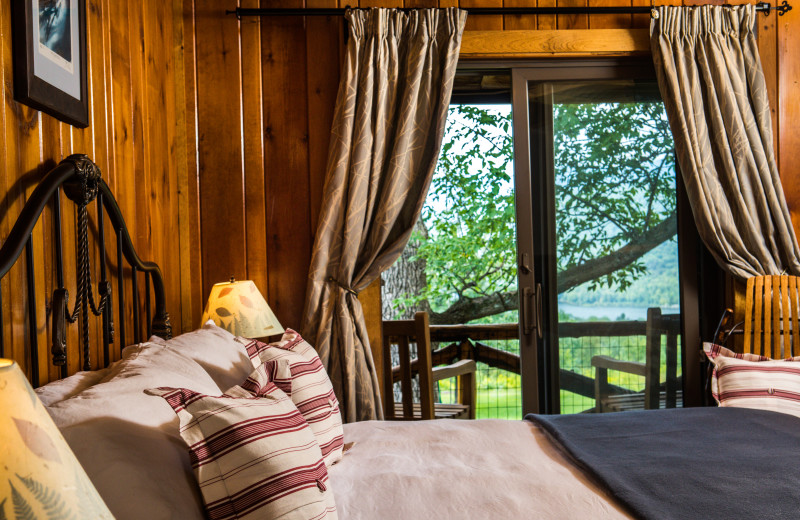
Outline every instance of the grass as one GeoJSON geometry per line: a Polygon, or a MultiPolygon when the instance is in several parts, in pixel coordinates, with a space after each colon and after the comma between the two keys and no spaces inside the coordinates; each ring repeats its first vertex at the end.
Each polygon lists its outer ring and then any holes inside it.
{"type": "MultiPolygon", "coordinates": [[[[522,418],[521,390],[517,388],[495,388],[491,389],[479,388],[477,396],[476,419],[501,419],[518,420],[522,418]]],[[[560,396],[561,413],[578,413],[595,406],[594,399],[562,390],[560,396]]],[[[441,402],[451,403],[455,402],[454,392],[450,391],[450,387],[445,389],[440,381],[440,398],[441,402]]]]}
{"type": "Polygon", "coordinates": [[[476,418],[480,419],[493,418],[518,420],[522,418],[521,394],[519,389],[494,389],[490,390],[479,390],[477,397],[476,418]]]}

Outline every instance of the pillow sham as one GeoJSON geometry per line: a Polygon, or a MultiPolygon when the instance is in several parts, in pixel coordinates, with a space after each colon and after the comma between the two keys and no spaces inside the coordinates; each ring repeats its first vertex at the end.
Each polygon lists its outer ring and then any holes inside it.
{"type": "Polygon", "coordinates": [[[314,433],[320,446],[326,465],[330,467],[341,459],[343,451],[343,430],[339,405],[329,378],[316,351],[294,330],[287,328],[280,341],[268,344],[255,340],[237,338],[244,346],[255,367],[269,361],[282,360],[288,361],[291,372],[291,399],[305,419],[314,433]]]}
{"type": "Polygon", "coordinates": [[[74,396],[98,383],[112,372],[114,364],[106,368],[94,371],[80,371],[66,378],[53,381],[34,390],[38,397],[46,407],[74,396]]]}
{"type": "Polygon", "coordinates": [[[202,367],[175,349],[169,349],[158,343],[145,343],[124,348],[121,361],[114,365],[102,381],[72,397],[48,406],[48,411],[114,516],[119,520],[132,519],[204,519],[203,505],[184,442],[177,431],[178,419],[172,409],[164,403],[142,393],[145,389],[164,385],[189,388],[194,391],[218,395],[221,391],[202,367]]]}
{"type": "Polygon", "coordinates": [[[704,342],[704,351],[714,367],[712,372],[711,387],[712,395],[720,406],[762,409],[785,413],[800,417],[800,357],[777,360],[754,354],[743,354],[735,353],[724,347],[704,342]]]}
{"type": "Polygon", "coordinates": [[[250,390],[235,386],[228,394],[215,397],[182,388],[164,387],[146,390],[147,394],[160,396],[169,403],[180,419],[180,433],[189,448],[191,462],[205,502],[208,516],[211,520],[237,518],[317,519],[337,517],[333,494],[329,487],[327,470],[318,444],[308,425],[290,399],[270,378],[283,370],[288,378],[288,367],[284,360],[263,363],[248,379],[250,390]]]}
{"type": "Polygon", "coordinates": [[[200,329],[180,335],[169,340],[153,338],[153,340],[159,342],[168,348],[175,349],[204,368],[220,389],[229,388],[242,382],[253,371],[253,366],[242,344],[236,341],[236,337],[226,330],[216,325],[209,319],[200,329]]]}

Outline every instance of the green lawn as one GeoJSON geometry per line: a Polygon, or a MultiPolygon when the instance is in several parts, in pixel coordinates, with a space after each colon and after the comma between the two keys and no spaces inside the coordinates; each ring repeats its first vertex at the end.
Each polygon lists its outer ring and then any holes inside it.
{"type": "MultiPolygon", "coordinates": [[[[521,397],[519,389],[493,389],[489,390],[478,390],[476,415],[477,419],[493,418],[517,420],[522,418],[521,405],[521,397]]],[[[576,413],[594,407],[594,400],[569,392],[561,391],[561,413],[576,413]]]]}
{"type": "Polygon", "coordinates": [[[481,419],[489,418],[510,419],[522,419],[521,406],[521,397],[519,389],[488,389],[486,390],[478,390],[477,401],[476,418],[481,419]]]}

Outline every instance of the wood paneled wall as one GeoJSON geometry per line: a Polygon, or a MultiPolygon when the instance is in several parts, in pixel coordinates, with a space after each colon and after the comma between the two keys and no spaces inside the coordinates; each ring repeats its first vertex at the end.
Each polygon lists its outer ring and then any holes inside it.
{"type": "MultiPolygon", "coordinates": [[[[299,327],[312,244],[321,201],[328,139],[344,43],[343,24],[341,17],[245,18],[240,21],[220,13],[236,7],[342,7],[349,5],[364,7],[513,7],[537,5],[536,0],[302,0],[186,0],[186,13],[194,13],[197,90],[197,150],[202,262],[202,293],[205,298],[214,282],[226,280],[230,275],[254,279],[284,326],[299,327]]],[[[791,43],[800,31],[800,4],[788,16],[759,15],[759,44],[773,109],[775,147],[796,227],[800,231],[800,133],[797,126],[800,119],[799,95],[800,54],[792,52],[791,43]]],[[[468,17],[467,30],[649,28],[649,15],[498,15],[468,17]]],[[[591,0],[591,6],[650,5],[649,0],[591,0]]],[[[539,6],[587,6],[587,0],[538,0],[539,6]]],[[[655,2],[681,4],[680,0],[655,2]]]]}
{"type": "MultiPolygon", "coordinates": [[[[0,5],[0,61],[2,65],[2,110],[0,114],[0,184],[5,195],[0,199],[0,238],[5,239],[34,185],[63,158],[74,153],[85,153],[95,161],[118,201],[140,256],[161,265],[168,297],[168,307],[174,330],[182,330],[182,300],[188,300],[189,288],[183,283],[182,270],[186,261],[178,252],[180,211],[182,195],[178,184],[187,182],[185,107],[177,103],[183,94],[181,16],[175,17],[172,3],[160,1],[86,0],[87,49],[90,121],[87,129],[78,129],[14,101],[10,2],[0,5]]],[[[51,208],[47,208],[32,236],[36,261],[37,313],[41,384],[58,377],[58,371],[49,364],[50,319],[48,306],[55,284],[51,208]]],[[[16,359],[29,376],[31,372],[28,349],[30,345],[24,291],[24,261],[20,261],[2,281],[5,356],[16,359]]],[[[75,294],[75,206],[62,195],[65,277],[72,308],[75,294]]],[[[68,372],[76,372],[80,367],[78,324],[69,327],[68,348],[68,372]]],[[[93,367],[103,366],[102,351],[96,342],[91,356],[93,367]]],[[[131,312],[126,312],[127,344],[133,341],[131,312]]],[[[117,286],[114,280],[114,320],[119,338],[119,316],[116,310],[117,286]]],[[[90,210],[90,227],[96,230],[94,205],[90,210]]],[[[92,258],[95,283],[98,278],[97,255],[92,258]]],[[[99,336],[99,323],[92,319],[91,332],[99,336]]],[[[110,228],[108,232],[112,257],[116,255],[110,228]]],[[[117,359],[120,348],[114,347],[110,358],[117,359]]]]}

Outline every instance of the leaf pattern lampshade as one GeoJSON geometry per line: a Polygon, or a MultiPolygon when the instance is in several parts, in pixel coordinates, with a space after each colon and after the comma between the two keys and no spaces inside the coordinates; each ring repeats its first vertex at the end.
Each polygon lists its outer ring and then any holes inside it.
{"type": "Polygon", "coordinates": [[[0,519],[88,518],[99,519],[113,519],[112,515],[44,407],[16,363],[12,360],[0,359],[0,519]]]}
{"type": "Polygon", "coordinates": [[[213,286],[202,317],[202,324],[211,319],[214,323],[235,335],[250,338],[260,338],[280,334],[285,331],[252,280],[237,281],[233,280],[230,282],[218,283],[213,286]]]}

